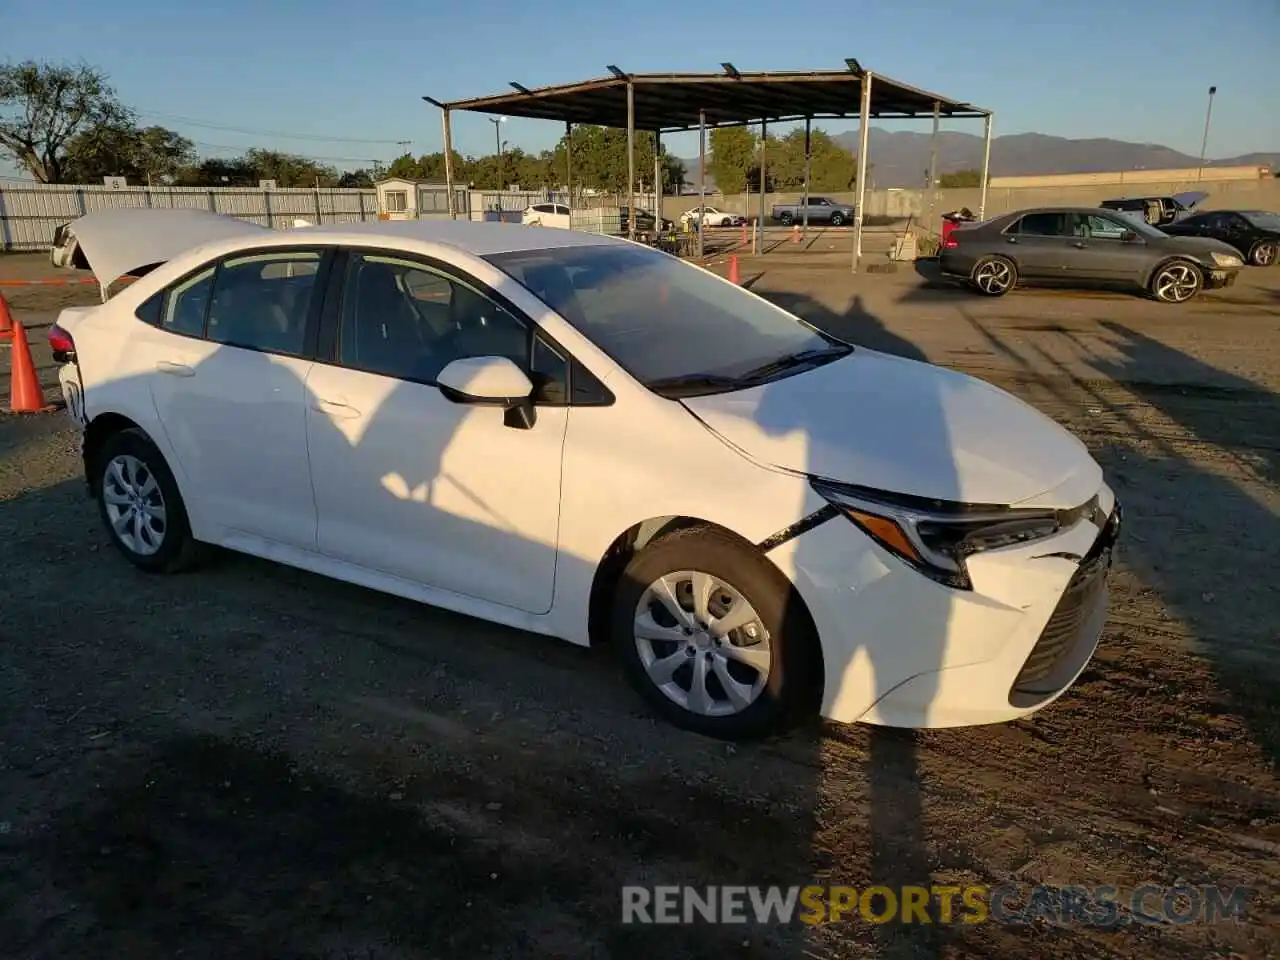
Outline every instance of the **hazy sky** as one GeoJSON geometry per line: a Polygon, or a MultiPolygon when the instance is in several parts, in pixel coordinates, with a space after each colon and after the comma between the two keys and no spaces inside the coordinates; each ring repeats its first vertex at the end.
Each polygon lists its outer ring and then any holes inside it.
{"type": "MultiPolygon", "coordinates": [[[[906,0],[782,3],[753,0],[627,3],[492,0],[477,4],[266,0],[184,4],[157,0],[0,0],[0,60],[83,60],[102,67],[142,122],[168,125],[193,139],[203,154],[229,155],[256,144],[325,159],[347,168],[396,157],[403,139],[415,154],[441,149],[440,114],[419,99],[423,93],[444,100],[504,92],[512,79],[530,87],[603,75],[608,62],[636,72],[716,70],[724,59],[745,70],[840,68],[847,55],[892,78],[996,110],[996,133],[1029,132],[1161,143],[1194,155],[1199,153],[1208,85],[1218,85],[1208,154],[1219,157],[1280,148],[1280,0],[1145,0],[1036,3],[1032,0],[906,0]]],[[[493,151],[492,128],[483,117],[462,115],[454,121],[455,147],[465,154],[493,151]]],[[[552,122],[510,121],[509,143],[536,150],[551,145],[563,130],[552,122]]],[[[672,140],[673,152],[696,156],[696,134],[672,140]]],[[[979,121],[948,127],[980,133],[979,121]]],[[[829,124],[833,132],[855,125],[829,124]]]]}

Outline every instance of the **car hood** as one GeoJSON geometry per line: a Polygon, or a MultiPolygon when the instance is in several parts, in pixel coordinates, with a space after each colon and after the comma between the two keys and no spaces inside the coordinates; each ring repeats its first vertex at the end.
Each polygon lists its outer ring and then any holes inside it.
{"type": "Polygon", "coordinates": [[[69,228],[98,282],[104,289],[126,274],[143,267],[165,262],[186,251],[211,242],[251,233],[269,231],[267,227],[232,217],[198,210],[117,208],[89,213],[71,222],[69,228]]]}
{"type": "Polygon", "coordinates": [[[1101,470],[1080,441],[1048,417],[1009,394],[981,380],[923,362],[859,348],[849,356],[810,371],[744,390],[681,400],[714,433],[749,458],[767,466],[889,492],[966,503],[1074,508],[1092,496],[1102,483],[1101,470]]]}
{"type": "Polygon", "coordinates": [[[1198,191],[1190,191],[1173,195],[1172,199],[1187,209],[1193,209],[1210,195],[1206,192],[1198,191]]]}

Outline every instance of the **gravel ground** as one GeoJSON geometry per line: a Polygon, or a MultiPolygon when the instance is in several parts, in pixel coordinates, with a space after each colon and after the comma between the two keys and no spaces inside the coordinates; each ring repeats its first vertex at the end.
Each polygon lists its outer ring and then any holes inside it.
{"type": "MultiPolygon", "coordinates": [[[[909,272],[852,278],[839,268],[769,258],[742,263],[754,289],[858,342],[974,372],[1022,396],[1076,431],[1100,459],[1126,505],[1128,525],[1113,576],[1113,612],[1097,657],[1071,693],[1031,719],[997,727],[918,733],[824,726],[734,749],[656,723],[622,683],[606,651],[586,651],[230,554],[189,575],[158,579],[137,573],[113,552],[82,489],[74,433],[61,414],[0,418],[0,933],[8,957],[231,958],[652,957],[1263,957],[1280,955],[1280,702],[1280,581],[1280,271],[1250,270],[1241,286],[1178,309],[1123,296],[1028,292],[991,302],[939,287],[909,272]],[[1098,927],[1076,923],[875,925],[855,919],[819,927],[622,926],[619,888],[625,883],[798,884],[814,881],[847,884],[1245,885],[1255,889],[1243,921],[1098,927]]],[[[39,327],[70,302],[93,302],[93,288],[2,290],[20,318],[36,325],[37,364],[47,366],[39,327]]],[[[0,257],[0,277],[39,275],[40,257],[0,257]]]]}

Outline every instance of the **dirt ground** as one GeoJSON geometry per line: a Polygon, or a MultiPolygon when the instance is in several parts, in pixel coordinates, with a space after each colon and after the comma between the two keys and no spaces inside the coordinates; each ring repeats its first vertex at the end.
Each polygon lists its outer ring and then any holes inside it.
{"type": "MultiPolygon", "coordinates": [[[[510,958],[939,957],[1266,957],[1280,955],[1280,577],[1280,270],[1249,270],[1240,286],[1179,308],[1121,295],[1025,291],[994,302],[932,284],[910,269],[854,278],[837,265],[783,255],[741,263],[754,290],[856,342],[972,372],[1016,393],[1076,431],[1099,459],[1127,509],[1108,626],[1095,660],[1069,694],[1029,720],[994,727],[918,733],[825,725],[762,744],[732,747],[678,732],[654,720],[621,681],[607,650],[581,650],[244,557],[222,556],[204,571],[167,579],[139,575],[111,549],[78,473],[77,436],[61,413],[0,419],[0,938],[8,957],[510,958]],[[877,925],[856,918],[821,926],[621,925],[621,885],[811,883],[1112,886],[1243,885],[1253,889],[1244,918],[1220,923],[1129,923],[1114,929],[1073,922],[877,925]]],[[[30,324],[44,380],[54,382],[41,329],[61,305],[95,300],[93,288],[0,290],[30,324]]],[[[0,257],[0,277],[40,275],[41,257],[0,257]]]]}

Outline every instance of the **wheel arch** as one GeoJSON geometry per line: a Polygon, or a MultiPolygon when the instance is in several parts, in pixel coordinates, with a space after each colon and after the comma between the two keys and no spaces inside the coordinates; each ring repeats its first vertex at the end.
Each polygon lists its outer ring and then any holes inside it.
{"type": "Polygon", "coordinates": [[[103,447],[109,438],[128,429],[137,429],[151,440],[150,436],[143,427],[128,417],[114,412],[107,412],[98,415],[89,422],[85,429],[82,447],[82,455],[86,478],[91,494],[97,496],[100,471],[96,468],[97,460],[103,447]]]}
{"type": "Polygon", "coordinates": [[[1143,279],[1143,288],[1149,288],[1156,274],[1161,270],[1175,262],[1183,262],[1193,267],[1201,274],[1202,280],[1206,267],[1182,253],[1170,253],[1163,257],[1150,267],[1143,279]]]}
{"type": "Polygon", "coordinates": [[[591,647],[602,646],[609,641],[610,603],[627,565],[634,555],[655,540],[680,530],[703,528],[714,531],[739,543],[746,550],[763,560],[787,583],[790,594],[788,602],[793,603],[807,625],[813,646],[814,666],[810,696],[820,698],[825,687],[825,666],[822,647],[814,619],[798,585],[757,545],[724,526],[698,517],[679,515],[651,517],[620,532],[608,547],[597,565],[591,586],[588,617],[588,634],[591,647]]]}

